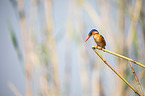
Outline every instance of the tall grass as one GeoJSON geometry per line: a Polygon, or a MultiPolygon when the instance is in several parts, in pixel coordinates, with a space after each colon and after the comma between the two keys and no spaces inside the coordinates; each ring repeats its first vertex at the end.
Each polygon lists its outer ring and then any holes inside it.
{"type": "MultiPolygon", "coordinates": [[[[93,95],[97,96],[104,95],[116,95],[121,96],[125,94],[126,96],[130,95],[134,95],[134,93],[128,89],[127,85],[126,85],[119,79],[114,76],[102,63],[97,56],[97,61],[92,51],[89,46],[95,46],[95,42],[90,40],[86,45],[84,42],[85,38],[88,36],[88,32],[93,28],[98,29],[100,33],[104,36],[107,43],[106,49],[116,52],[125,56],[133,58],[133,60],[140,61],[141,63],[145,62],[145,57],[144,53],[145,47],[145,41],[144,4],[144,0],[135,0],[131,1],[121,0],[117,1],[111,0],[110,1],[104,0],[89,1],[81,0],[70,0],[66,3],[63,1],[58,3],[56,0],[36,0],[28,1],[19,0],[15,2],[18,4],[13,6],[18,9],[14,11],[19,14],[17,19],[20,24],[23,42],[22,42],[24,49],[24,54],[22,54],[24,58],[24,69],[26,73],[26,96],[33,96],[34,94],[38,94],[44,96],[60,96],[73,95],[80,94],[84,96],[93,95]],[[108,80],[113,80],[111,84],[108,80]],[[108,79],[106,80],[108,75],[109,75],[108,79]]],[[[109,55],[105,55],[105,59],[110,59],[110,62],[116,62],[113,65],[117,71],[133,85],[136,83],[132,78],[132,75],[128,72],[129,68],[125,61],[115,58],[116,57],[110,58],[109,55]]],[[[134,65],[133,66],[142,85],[143,89],[145,89],[144,74],[144,68],[140,69],[134,65]]]]}

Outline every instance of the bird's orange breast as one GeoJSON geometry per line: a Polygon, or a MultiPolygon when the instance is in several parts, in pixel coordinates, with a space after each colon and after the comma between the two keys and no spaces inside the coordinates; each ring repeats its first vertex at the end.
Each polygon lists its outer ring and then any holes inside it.
{"type": "Polygon", "coordinates": [[[98,47],[99,46],[103,48],[105,48],[106,44],[106,43],[103,37],[99,34],[96,34],[93,36],[95,41],[98,47]]]}

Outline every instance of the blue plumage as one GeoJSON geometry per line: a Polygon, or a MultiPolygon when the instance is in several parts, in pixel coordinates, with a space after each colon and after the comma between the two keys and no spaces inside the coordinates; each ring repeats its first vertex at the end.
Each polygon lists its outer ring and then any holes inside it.
{"type": "Polygon", "coordinates": [[[101,36],[103,39],[105,38],[101,35],[101,36]]]}
{"type": "Polygon", "coordinates": [[[91,36],[94,31],[98,33],[99,33],[98,30],[94,29],[92,29],[89,33],[91,36]]]}

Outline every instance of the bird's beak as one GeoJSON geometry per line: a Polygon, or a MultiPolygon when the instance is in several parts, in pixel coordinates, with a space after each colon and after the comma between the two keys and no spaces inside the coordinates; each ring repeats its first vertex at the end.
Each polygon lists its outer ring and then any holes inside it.
{"type": "Polygon", "coordinates": [[[90,36],[84,41],[86,42],[91,36],[90,36]]]}

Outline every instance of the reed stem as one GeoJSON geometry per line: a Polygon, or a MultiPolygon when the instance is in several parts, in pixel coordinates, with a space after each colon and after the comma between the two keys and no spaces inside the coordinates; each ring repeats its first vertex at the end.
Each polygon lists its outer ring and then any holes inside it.
{"type": "Polygon", "coordinates": [[[92,46],[93,49],[98,49],[111,54],[119,57],[132,62],[144,68],[145,68],[145,65],[142,64],[130,58],[124,56],[110,51],[99,47],[92,46]]]}
{"type": "Polygon", "coordinates": [[[94,45],[92,48],[95,52],[104,62],[110,69],[116,73],[119,77],[120,78],[131,88],[134,92],[140,96],[142,95],[134,88],[121,76],[115,69],[111,66],[110,65],[100,54],[96,51],[94,45]]]}
{"type": "Polygon", "coordinates": [[[138,78],[132,65],[130,61],[129,62],[130,66],[134,75],[136,81],[138,85],[143,96],[144,96],[143,90],[140,83],[138,78]]]}

